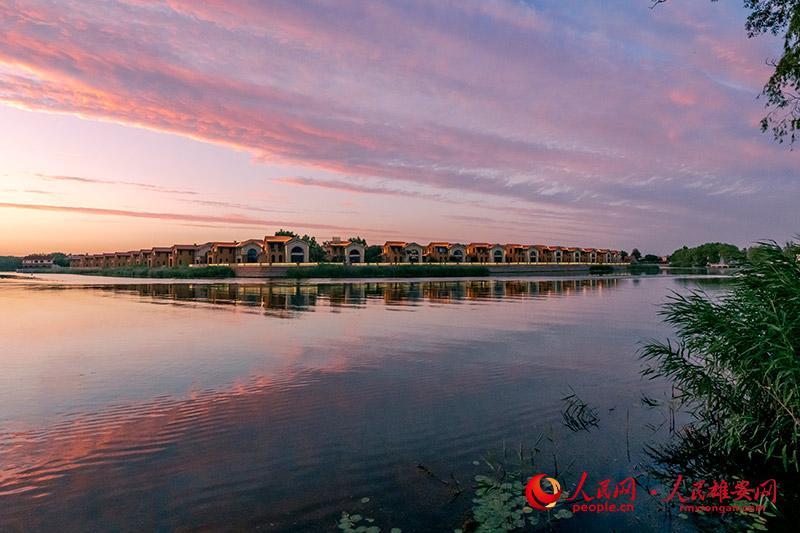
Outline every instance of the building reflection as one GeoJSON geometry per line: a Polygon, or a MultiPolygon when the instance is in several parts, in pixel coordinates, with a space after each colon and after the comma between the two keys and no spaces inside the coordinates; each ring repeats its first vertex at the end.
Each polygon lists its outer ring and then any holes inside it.
{"type": "Polygon", "coordinates": [[[327,306],[334,311],[365,306],[369,303],[381,303],[387,306],[414,306],[422,303],[437,304],[449,304],[520,299],[558,297],[599,292],[617,287],[620,280],[613,278],[590,278],[584,279],[522,280],[452,280],[333,283],[266,283],[256,284],[234,283],[204,284],[156,284],[120,285],[97,288],[136,294],[157,303],[175,302],[180,303],[198,302],[219,306],[240,306],[250,311],[260,310],[268,315],[285,318],[296,318],[300,313],[312,311],[318,306],[327,306]]]}

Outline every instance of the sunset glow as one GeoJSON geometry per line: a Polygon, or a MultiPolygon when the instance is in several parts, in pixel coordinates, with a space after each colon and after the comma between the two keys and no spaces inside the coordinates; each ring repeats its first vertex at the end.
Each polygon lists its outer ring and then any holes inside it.
{"type": "Polygon", "coordinates": [[[651,10],[649,0],[580,2],[580,14],[571,2],[324,2],[64,1],[55,3],[33,0],[0,5],[0,255],[58,251],[82,253],[259,237],[283,228],[327,238],[359,235],[375,243],[389,239],[544,243],[623,248],[641,247],[658,254],[706,241],[728,241],[742,246],[759,239],[787,240],[798,231],[797,154],[759,131],[758,123],[765,111],[758,95],[771,70],[765,61],[780,52],[780,42],[767,36],[748,40],[743,27],[746,12],[736,3],[673,1],[651,10]]]}

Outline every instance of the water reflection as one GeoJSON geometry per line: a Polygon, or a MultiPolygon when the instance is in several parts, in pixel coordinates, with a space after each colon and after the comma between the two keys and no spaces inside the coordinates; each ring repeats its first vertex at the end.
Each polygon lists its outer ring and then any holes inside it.
{"type": "MultiPolygon", "coordinates": [[[[509,443],[534,443],[544,431],[558,443],[559,459],[601,476],[620,478],[631,471],[624,444],[629,437],[634,464],[647,434],[625,428],[645,428],[649,412],[638,407],[641,395],[659,397],[658,384],[640,381],[635,352],[639,340],[664,334],[654,306],[676,286],[674,279],[635,280],[610,278],[565,279],[463,280],[334,283],[200,284],[146,284],[79,287],[0,285],[0,305],[15,310],[0,321],[4,350],[0,355],[0,530],[86,530],[260,529],[270,531],[325,531],[334,529],[337,516],[369,496],[377,507],[363,511],[410,531],[454,530],[470,502],[467,497],[454,502],[415,467],[420,462],[465,481],[475,477],[474,460],[509,443]],[[596,433],[559,434],[563,396],[572,387],[602,414],[596,433]]],[[[606,529],[636,530],[642,526],[635,518],[615,517],[606,529]]]]}
{"type": "Polygon", "coordinates": [[[159,302],[166,300],[200,302],[221,306],[241,306],[263,309],[265,314],[285,318],[296,318],[299,313],[313,311],[314,307],[323,305],[333,307],[363,307],[368,300],[375,301],[381,300],[387,305],[415,305],[421,302],[450,304],[465,301],[492,301],[537,298],[552,296],[567,296],[582,292],[606,290],[616,288],[621,280],[614,278],[593,278],[589,279],[520,280],[415,281],[391,282],[320,283],[314,284],[303,283],[219,284],[153,284],[104,286],[99,289],[133,294],[159,302]]]}

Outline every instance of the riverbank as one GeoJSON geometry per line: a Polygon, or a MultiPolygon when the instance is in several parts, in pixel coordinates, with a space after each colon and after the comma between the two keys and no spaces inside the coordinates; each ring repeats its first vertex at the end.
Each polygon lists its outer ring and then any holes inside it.
{"type": "Polygon", "coordinates": [[[660,271],[658,265],[598,264],[570,263],[440,264],[359,264],[319,263],[298,265],[290,264],[248,264],[150,268],[146,267],[86,268],[32,269],[19,270],[23,274],[53,273],[126,278],[189,279],[208,278],[212,279],[241,278],[278,278],[299,279],[322,278],[446,278],[541,274],[548,275],[612,274],[617,273],[646,274],[656,274],[660,271]]]}

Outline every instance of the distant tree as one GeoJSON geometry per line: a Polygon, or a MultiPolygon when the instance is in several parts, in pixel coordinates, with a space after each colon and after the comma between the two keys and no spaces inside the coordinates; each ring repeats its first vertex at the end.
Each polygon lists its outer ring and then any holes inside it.
{"type": "Polygon", "coordinates": [[[366,247],[367,247],[367,241],[359,236],[355,236],[357,237],[351,237],[347,240],[351,242],[360,244],[366,247]]]}
{"type": "Polygon", "coordinates": [[[735,245],[724,243],[715,242],[713,243],[706,243],[693,248],[684,246],[671,254],[670,259],[671,266],[692,267],[698,267],[705,266],[710,263],[718,263],[721,259],[728,263],[734,263],[742,261],[746,259],[745,252],[738,249],[735,245]]]}
{"type": "Polygon", "coordinates": [[[292,231],[288,230],[281,229],[275,232],[275,236],[283,236],[298,237],[298,234],[292,231]]]}
{"type": "Polygon", "coordinates": [[[21,267],[22,258],[13,256],[0,256],[0,271],[14,271],[21,267]]]}
{"type": "Polygon", "coordinates": [[[635,258],[637,261],[641,260],[642,256],[641,252],[637,249],[639,248],[634,248],[631,253],[631,256],[635,258]]]}
{"type": "Polygon", "coordinates": [[[68,256],[64,253],[60,252],[56,252],[52,254],[54,264],[61,267],[69,267],[69,261],[68,256]]]}
{"type": "Polygon", "coordinates": [[[621,259],[625,260],[628,256],[629,255],[627,251],[626,250],[622,250],[621,249],[620,254],[621,259]]]}
{"type": "Polygon", "coordinates": [[[660,257],[653,254],[646,254],[641,260],[641,262],[648,263],[659,263],[660,261],[660,257]]]}
{"type": "MultiPolygon", "coordinates": [[[[797,132],[800,128],[800,0],[744,0],[744,5],[751,11],[744,25],[749,38],[768,33],[783,36],[783,51],[779,60],[771,59],[767,62],[775,69],[761,91],[766,98],[766,107],[771,108],[760,124],[762,132],[771,129],[775,140],[781,143],[788,139],[790,143],[794,143],[797,132]]],[[[653,7],[668,0],[652,0],[653,7]]]]}
{"type": "Polygon", "coordinates": [[[301,240],[305,241],[309,246],[309,260],[312,262],[321,262],[325,260],[326,254],[324,250],[320,244],[316,241],[315,237],[307,235],[302,235],[301,240]]]}
{"type": "Polygon", "coordinates": [[[380,262],[382,253],[382,247],[378,245],[371,245],[366,248],[365,253],[365,262],[373,263],[374,262],[380,262]]]}

